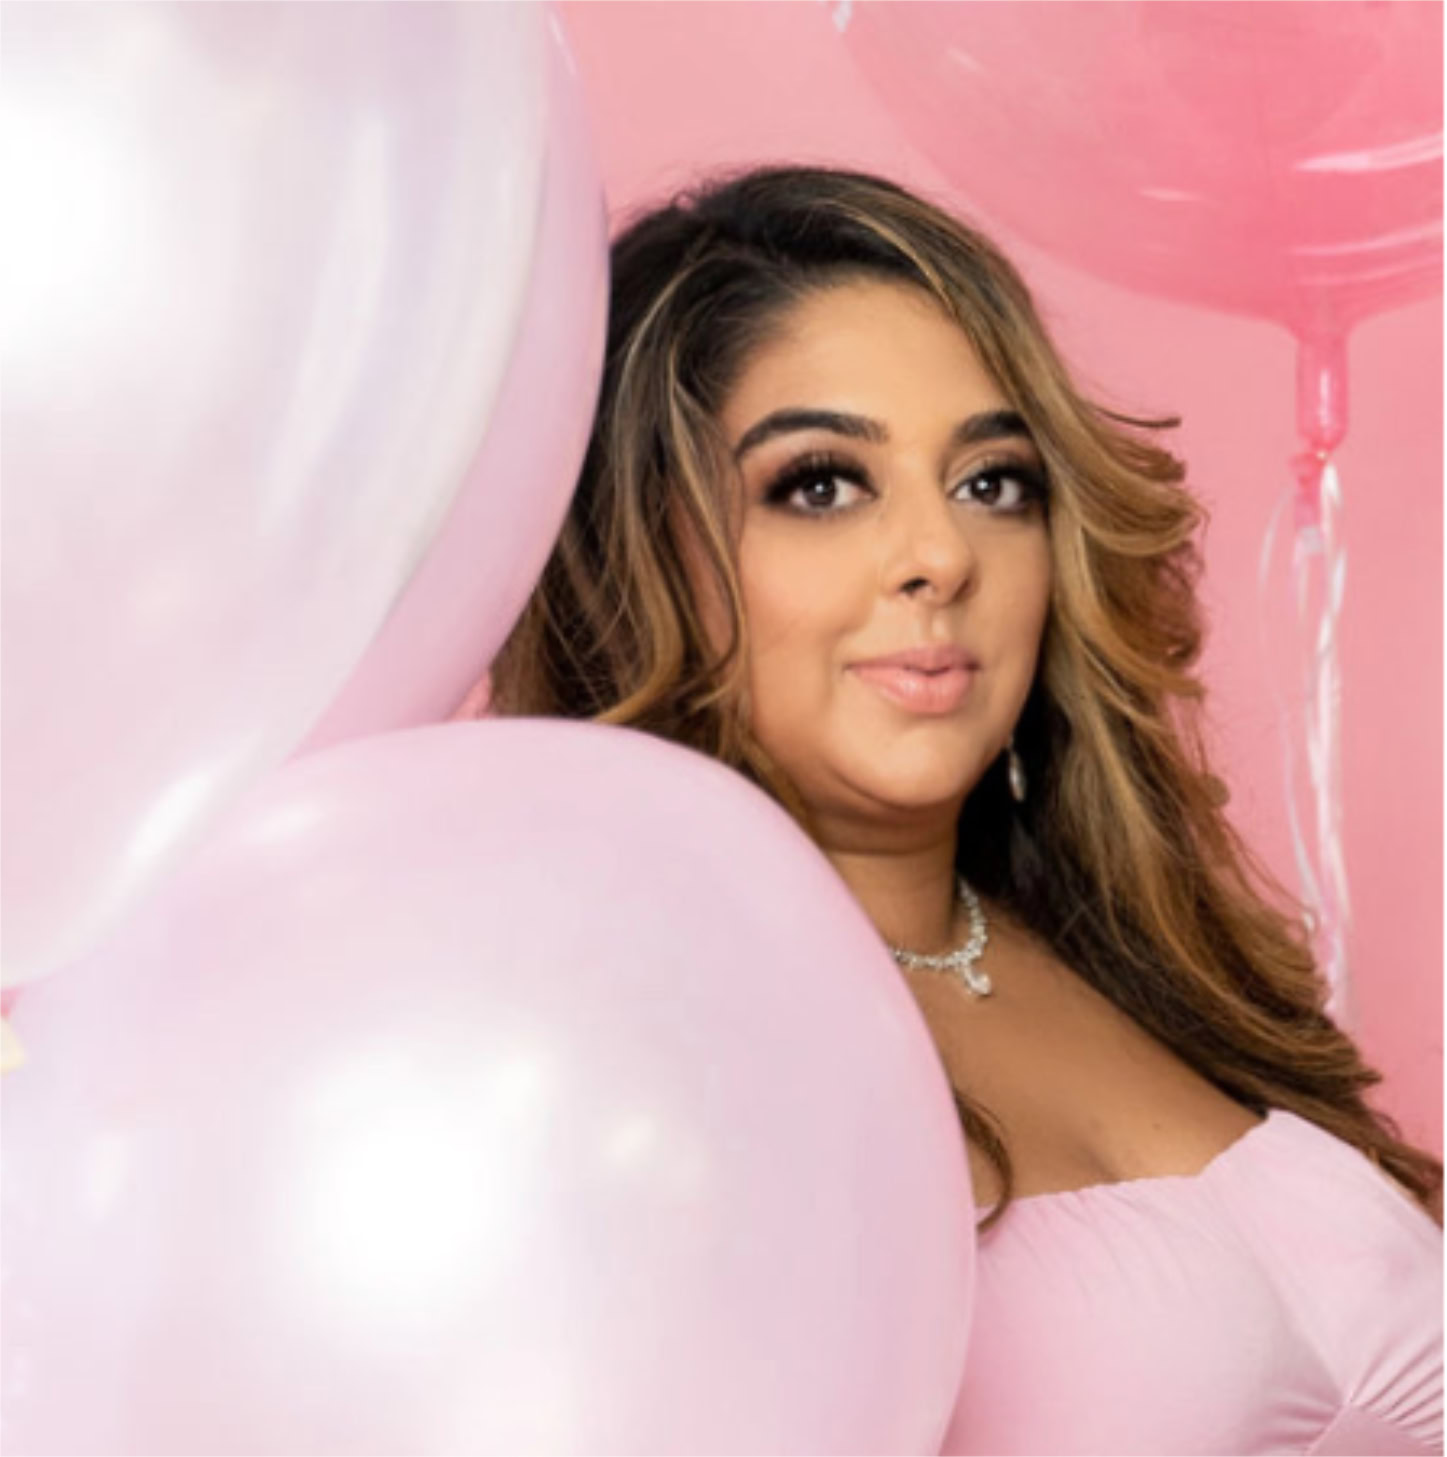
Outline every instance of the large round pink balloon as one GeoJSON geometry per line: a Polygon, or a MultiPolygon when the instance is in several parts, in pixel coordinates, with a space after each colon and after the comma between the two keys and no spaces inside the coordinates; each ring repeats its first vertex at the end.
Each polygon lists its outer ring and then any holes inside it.
{"type": "Polygon", "coordinates": [[[483,436],[520,316],[540,203],[547,106],[545,16],[533,6],[149,4],[22,6],[6,13],[3,58],[3,422],[3,981],[27,982],[89,949],[167,871],[231,796],[294,749],[348,677],[440,525],[483,436]]]}
{"type": "Polygon", "coordinates": [[[858,0],[837,14],[848,46],[914,141],[950,177],[962,201],[1064,259],[1134,289],[1282,322],[1304,338],[1332,340],[1363,316],[1440,290],[1442,249],[1442,5],[1411,0],[1341,0],[1333,4],[1157,3],[905,4],[858,0]]]}
{"type": "Polygon", "coordinates": [[[628,729],[520,719],[435,726],[354,741],[286,764],[234,809],[193,859],[94,959],[27,989],[14,1014],[29,1061],[5,1079],[0,1206],[3,1210],[3,1440],[12,1452],[909,1453],[938,1452],[964,1367],[974,1251],[968,1165],[946,1078],[924,1022],[875,930],[825,859],[773,802],[716,762],[628,729]]]}
{"type": "Polygon", "coordinates": [[[409,585],[345,686],[297,752],[309,752],[349,738],[446,719],[500,648],[543,568],[567,510],[587,443],[602,365],[607,308],[608,223],[580,81],[558,18],[551,18],[550,117],[543,208],[520,334],[482,446],[456,501],[409,585]]]}

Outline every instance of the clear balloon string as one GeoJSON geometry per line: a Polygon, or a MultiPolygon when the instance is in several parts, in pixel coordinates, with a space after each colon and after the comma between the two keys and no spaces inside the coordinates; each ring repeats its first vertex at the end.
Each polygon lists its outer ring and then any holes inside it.
{"type": "Polygon", "coordinates": [[[1298,734],[1299,705],[1285,694],[1276,660],[1278,656],[1270,631],[1276,622],[1274,605],[1269,601],[1277,539],[1282,517],[1295,500],[1295,490],[1289,487],[1284,489],[1273,512],[1263,541],[1258,568],[1258,593],[1262,608],[1257,621],[1281,738],[1286,809],[1293,854],[1309,929],[1315,930],[1315,908],[1319,900],[1316,872],[1301,821],[1301,812],[1297,790],[1297,758],[1295,746],[1298,734]]]}
{"type": "Polygon", "coordinates": [[[1313,457],[1301,462],[1308,486],[1285,490],[1272,515],[1263,542],[1258,569],[1259,619],[1282,741],[1287,819],[1303,902],[1329,994],[1326,1010],[1344,1028],[1352,1021],[1351,992],[1346,946],[1351,910],[1343,844],[1340,750],[1341,687],[1339,625],[1346,578],[1346,553],[1338,538],[1342,491],[1334,461],[1313,457]],[[1295,509],[1290,564],[1291,611],[1283,614],[1270,599],[1277,578],[1282,519],[1288,507],[1295,509]],[[1273,649],[1272,632],[1284,628],[1291,641],[1285,653],[1273,649]],[[1307,784],[1301,785],[1297,746],[1304,746],[1307,784]],[[1311,804],[1312,834],[1304,825],[1303,797],[1311,804]],[[1296,686],[1288,698],[1283,683],[1296,686]]]}

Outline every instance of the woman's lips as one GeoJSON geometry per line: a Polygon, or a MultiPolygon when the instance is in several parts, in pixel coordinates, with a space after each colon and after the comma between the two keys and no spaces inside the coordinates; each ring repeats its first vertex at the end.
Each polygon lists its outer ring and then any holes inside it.
{"type": "Polygon", "coordinates": [[[938,715],[952,712],[961,705],[975,677],[975,669],[962,667],[952,668],[933,673],[898,667],[870,665],[858,665],[849,669],[898,706],[919,714],[938,715]]]}

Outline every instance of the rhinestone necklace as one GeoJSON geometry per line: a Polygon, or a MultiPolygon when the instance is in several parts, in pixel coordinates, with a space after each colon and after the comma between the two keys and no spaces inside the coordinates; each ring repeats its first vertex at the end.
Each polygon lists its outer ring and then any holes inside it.
{"type": "Polygon", "coordinates": [[[888,947],[900,965],[912,969],[947,971],[958,975],[968,993],[977,999],[992,995],[993,987],[989,974],[975,967],[989,941],[986,917],[977,895],[961,875],[957,880],[958,899],[967,907],[970,925],[969,934],[964,944],[949,953],[930,955],[912,952],[892,945],[888,947]]]}

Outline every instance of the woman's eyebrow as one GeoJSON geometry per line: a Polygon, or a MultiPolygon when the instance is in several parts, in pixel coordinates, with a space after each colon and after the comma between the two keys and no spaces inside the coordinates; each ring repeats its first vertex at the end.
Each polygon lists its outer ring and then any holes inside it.
{"type": "MultiPolygon", "coordinates": [[[[772,412],[747,430],[734,450],[734,462],[740,461],[746,453],[776,436],[797,431],[822,430],[878,444],[888,443],[888,429],[880,422],[867,417],[827,410],[794,408],[772,412]]],[[[1007,438],[1032,439],[1024,418],[1012,410],[996,410],[974,414],[958,424],[949,442],[952,450],[986,441],[1007,438]]]]}

